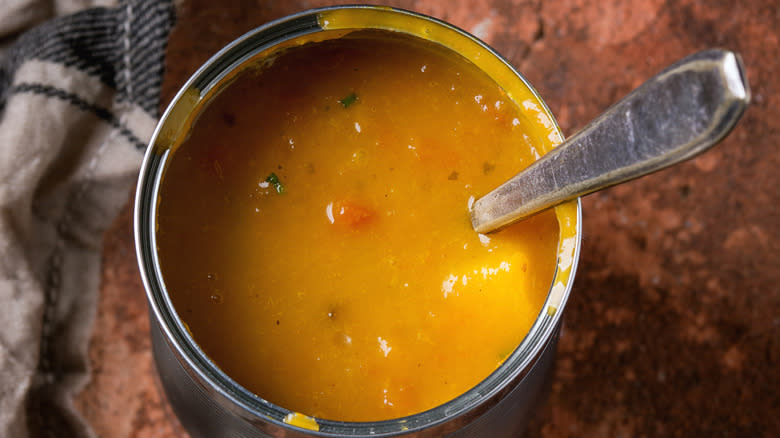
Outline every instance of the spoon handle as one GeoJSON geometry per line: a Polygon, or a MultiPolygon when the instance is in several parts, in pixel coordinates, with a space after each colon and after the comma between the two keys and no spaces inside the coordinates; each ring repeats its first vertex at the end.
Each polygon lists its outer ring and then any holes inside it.
{"type": "Polygon", "coordinates": [[[744,111],[751,97],[740,57],[731,51],[712,49],[694,54],[672,65],[637,88],[573,136],[524,170],[474,203],[471,212],[472,225],[477,232],[484,233],[492,231],[568,200],[651,173],[690,158],[708,149],[727,135],[744,111]]]}

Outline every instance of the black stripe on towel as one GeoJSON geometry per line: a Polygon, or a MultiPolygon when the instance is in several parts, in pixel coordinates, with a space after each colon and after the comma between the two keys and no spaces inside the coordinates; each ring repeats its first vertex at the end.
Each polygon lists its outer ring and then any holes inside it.
{"type": "Polygon", "coordinates": [[[105,108],[88,102],[75,94],[55,87],[42,84],[32,83],[22,83],[13,86],[8,90],[7,95],[20,94],[25,93],[34,94],[57,99],[68,103],[83,111],[91,113],[118,130],[119,133],[126,138],[138,149],[144,149],[147,145],[137,137],[127,127],[122,125],[120,121],[112,112],[105,108]]]}
{"type": "Polygon", "coordinates": [[[159,116],[158,106],[159,102],[160,82],[164,67],[164,57],[168,34],[174,22],[174,8],[171,1],[126,0],[115,8],[93,8],[51,20],[23,34],[0,60],[0,110],[4,107],[14,73],[25,61],[35,59],[57,63],[80,70],[99,79],[108,86],[117,90],[117,102],[134,102],[153,117],[159,116]]]}

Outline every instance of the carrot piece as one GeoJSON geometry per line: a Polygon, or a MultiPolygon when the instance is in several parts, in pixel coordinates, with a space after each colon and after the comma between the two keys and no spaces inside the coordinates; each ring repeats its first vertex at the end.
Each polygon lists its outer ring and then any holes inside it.
{"type": "Polygon", "coordinates": [[[347,226],[354,229],[365,225],[371,222],[375,216],[375,212],[371,209],[354,201],[346,200],[342,200],[329,203],[326,208],[326,214],[331,224],[347,226]]]}

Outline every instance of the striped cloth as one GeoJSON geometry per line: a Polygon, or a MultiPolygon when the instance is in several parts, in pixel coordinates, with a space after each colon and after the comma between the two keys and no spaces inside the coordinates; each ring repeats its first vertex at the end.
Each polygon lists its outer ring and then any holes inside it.
{"type": "Polygon", "coordinates": [[[156,123],[165,46],[175,16],[172,1],[130,0],[104,6],[109,0],[72,0],[68,1],[4,0],[0,9],[0,41],[13,41],[0,54],[0,437],[88,437],[94,435],[72,407],[71,397],[83,388],[88,379],[87,345],[96,309],[102,234],[129,198],[145,148],[156,123]],[[54,14],[82,8],[77,12],[37,24],[54,14]],[[101,7],[83,8],[87,2],[101,7]]]}

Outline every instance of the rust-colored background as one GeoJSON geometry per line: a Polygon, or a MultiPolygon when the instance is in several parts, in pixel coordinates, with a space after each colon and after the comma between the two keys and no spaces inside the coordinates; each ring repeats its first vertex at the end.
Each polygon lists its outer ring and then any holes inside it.
{"type": "MultiPolygon", "coordinates": [[[[731,135],[722,144],[691,162],[584,199],[584,239],[577,279],[566,312],[551,394],[528,433],[528,437],[772,437],[780,435],[780,246],[778,239],[780,192],[780,146],[778,102],[780,55],[778,48],[779,1],[743,1],[495,0],[447,1],[388,1],[386,3],[442,18],[479,36],[507,57],[534,84],[551,107],[566,134],[573,133],[615,101],[667,65],[692,52],[715,46],[736,50],[744,57],[754,102],[731,135]]],[[[89,352],[95,376],[76,404],[100,437],[181,437],[157,389],[151,358],[145,298],[135,262],[129,205],[106,235],[100,308],[89,352]]],[[[165,107],[183,81],[208,57],[237,36],[265,22],[293,12],[339,2],[305,1],[238,1],[184,0],[178,8],[178,23],[169,42],[161,106],[165,107]]]]}

